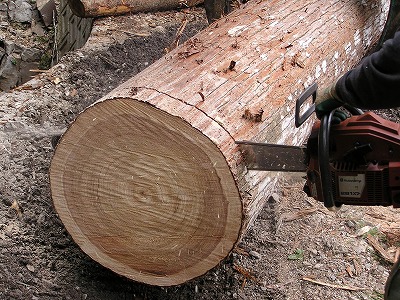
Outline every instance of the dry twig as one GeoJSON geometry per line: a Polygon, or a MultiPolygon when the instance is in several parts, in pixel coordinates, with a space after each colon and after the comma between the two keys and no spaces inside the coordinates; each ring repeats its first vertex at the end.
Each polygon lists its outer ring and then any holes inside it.
{"type": "Polygon", "coordinates": [[[248,279],[252,280],[252,281],[257,283],[260,284],[259,280],[252,274],[251,273],[251,272],[247,270],[242,267],[235,264],[234,263],[233,267],[236,271],[240,273],[244,276],[245,280],[248,279]]]}
{"type": "Polygon", "coordinates": [[[367,290],[367,288],[354,287],[350,286],[342,285],[338,285],[324,282],[317,280],[312,279],[308,277],[303,277],[302,279],[306,281],[314,283],[319,285],[326,286],[339,289],[347,290],[352,291],[356,291],[367,290]]]}

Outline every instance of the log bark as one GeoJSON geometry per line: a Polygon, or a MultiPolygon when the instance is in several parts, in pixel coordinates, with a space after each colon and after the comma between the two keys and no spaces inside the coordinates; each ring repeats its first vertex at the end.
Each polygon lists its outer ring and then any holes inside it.
{"type": "Polygon", "coordinates": [[[68,0],[71,9],[77,16],[85,18],[125,14],[130,12],[133,13],[172,9],[190,7],[203,3],[203,0],[68,0]]]}
{"type": "Polygon", "coordinates": [[[378,39],[386,17],[387,6],[376,2],[365,4],[351,0],[313,1],[252,1],[206,29],[116,89],[80,114],[62,137],[52,160],[50,175],[54,205],[67,229],[80,247],[95,260],[114,271],[134,280],[154,285],[176,285],[203,274],[227,256],[249,227],[270,195],[275,191],[278,178],[277,173],[248,171],[243,165],[242,158],[235,141],[240,140],[297,145],[302,143],[308,134],[312,119],[297,130],[294,126],[294,110],[295,100],[305,87],[317,80],[322,86],[355,65],[378,39]]]}

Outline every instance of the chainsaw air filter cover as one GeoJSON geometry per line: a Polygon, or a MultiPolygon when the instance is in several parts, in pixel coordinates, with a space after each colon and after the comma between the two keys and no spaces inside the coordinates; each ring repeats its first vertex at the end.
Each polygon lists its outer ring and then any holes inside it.
{"type": "MultiPolygon", "coordinates": [[[[337,207],[341,204],[362,205],[378,205],[400,207],[400,124],[383,119],[374,113],[369,112],[359,116],[354,116],[338,124],[331,127],[329,148],[330,168],[332,183],[332,193],[337,207]]],[[[316,123],[309,138],[307,146],[310,160],[308,165],[306,189],[310,195],[319,201],[323,201],[318,154],[318,136],[319,124],[316,123]]]]}

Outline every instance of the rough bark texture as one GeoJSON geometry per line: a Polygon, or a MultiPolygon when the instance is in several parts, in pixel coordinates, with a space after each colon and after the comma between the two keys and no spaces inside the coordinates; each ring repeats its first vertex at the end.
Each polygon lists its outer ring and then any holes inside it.
{"type": "Polygon", "coordinates": [[[70,6],[73,12],[80,17],[93,17],[115,15],[132,12],[133,13],[180,8],[195,6],[203,2],[203,0],[126,0],[68,0],[70,6]]]}
{"type": "Polygon", "coordinates": [[[253,1],[217,22],[128,81],[82,113],[70,127],[59,143],[51,167],[51,184],[55,206],[68,231],[84,251],[100,263],[118,273],[138,281],[156,285],[175,285],[202,274],[226,256],[245,231],[274,190],[277,180],[274,173],[247,171],[243,165],[241,156],[235,141],[241,140],[296,145],[301,144],[307,136],[311,125],[311,121],[296,130],[294,126],[294,101],[306,86],[317,80],[323,86],[357,63],[371,46],[377,41],[385,19],[387,7],[376,2],[364,4],[352,1],[282,1],[253,1]]]}

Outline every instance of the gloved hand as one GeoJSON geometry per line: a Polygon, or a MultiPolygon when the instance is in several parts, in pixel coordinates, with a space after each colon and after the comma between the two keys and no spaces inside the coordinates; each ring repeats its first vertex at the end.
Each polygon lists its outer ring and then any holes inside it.
{"type": "Polygon", "coordinates": [[[327,114],[331,112],[333,110],[340,107],[344,104],[338,97],[335,90],[336,82],[335,80],[334,84],[322,89],[320,89],[317,91],[315,103],[315,111],[318,119],[321,119],[322,116],[327,114]]]}

